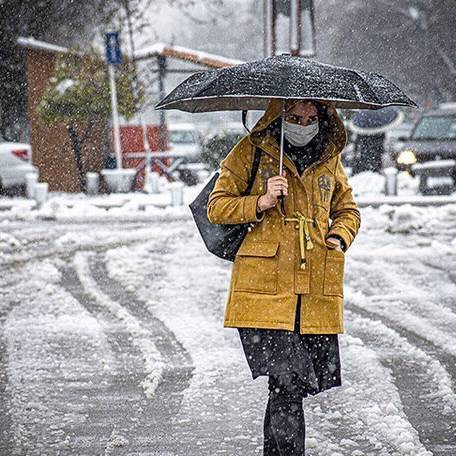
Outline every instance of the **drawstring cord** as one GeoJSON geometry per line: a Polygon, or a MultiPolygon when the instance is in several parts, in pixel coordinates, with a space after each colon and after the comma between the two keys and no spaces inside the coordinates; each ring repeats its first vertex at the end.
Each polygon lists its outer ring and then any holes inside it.
{"type": "Polygon", "coordinates": [[[295,228],[299,230],[299,235],[300,257],[301,257],[300,264],[300,269],[306,269],[306,258],[305,251],[313,249],[314,245],[311,238],[309,229],[308,224],[309,222],[314,224],[314,219],[306,217],[299,211],[295,211],[295,217],[285,217],[279,207],[279,211],[281,214],[285,225],[289,221],[293,221],[297,223],[295,228]]]}

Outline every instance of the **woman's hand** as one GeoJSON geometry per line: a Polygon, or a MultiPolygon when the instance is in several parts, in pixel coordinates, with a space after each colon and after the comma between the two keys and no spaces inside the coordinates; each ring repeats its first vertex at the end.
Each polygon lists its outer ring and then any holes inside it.
{"type": "Polygon", "coordinates": [[[329,248],[338,250],[343,251],[341,247],[341,242],[339,239],[332,237],[328,237],[326,240],[326,244],[329,248]]]}
{"type": "Polygon", "coordinates": [[[286,197],[288,193],[288,185],[286,177],[286,172],[284,169],[282,172],[282,176],[278,175],[272,177],[267,180],[267,189],[266,193],[261,196],[258,200],[258,204],[257,205],[260,212],[274,207],[277,203],[282,191],[286,197]]]}

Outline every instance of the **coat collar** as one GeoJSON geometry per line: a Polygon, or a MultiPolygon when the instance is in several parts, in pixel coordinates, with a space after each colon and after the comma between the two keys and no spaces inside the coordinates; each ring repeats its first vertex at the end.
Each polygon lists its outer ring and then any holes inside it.
{"type": "MultiPolygon", "coordinates": [[[[259,147],[278,161],[280,158],[280,152],[279,145],[274,137],[266,134],[266,127],[281,115],[281,99],[272,99],[269,104],[265,112],[252,129],[249,135],[249,139],[252,144],[259,147]]],[[[329,106],[328,112],[329,114],[329,140],[319,159],[308,167],[304,172],[305,175],[309,170],[321,164],[325,166],[332,172],[328,164],[330,159],[341,153],[347,142],[348,138],[344,125],[334,106],[329,106]]],[[[283,157],[283,162],[295,175],[300,176],[294,163],[285,153],[283,157]]],[[[295,104],[300,100],[290,100],[288,103],[288,108],[295,104]]]]}

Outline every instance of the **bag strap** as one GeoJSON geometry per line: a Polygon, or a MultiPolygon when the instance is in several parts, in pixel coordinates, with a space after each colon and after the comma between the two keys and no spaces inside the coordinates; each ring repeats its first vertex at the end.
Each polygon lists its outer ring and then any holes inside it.
{"type": "Polygon", "coordinates": [[[248,185],[246,189],[243,193],[243,195],[249,195],[252,189],[256,176],[259,166],[262,151],[260,147],[255,147],[255,151],[254,158],[252,165],[251,173],[249,179],[248,185]]]}
{"type": "Polygon", "coordinates": [[[246,123],[247,119],[247,115],[248,111],[246,110],[242,110],[242,121],[244,128],[249,132],[247,133],[251,133],[250,129],[248,128],[246,123]]]}

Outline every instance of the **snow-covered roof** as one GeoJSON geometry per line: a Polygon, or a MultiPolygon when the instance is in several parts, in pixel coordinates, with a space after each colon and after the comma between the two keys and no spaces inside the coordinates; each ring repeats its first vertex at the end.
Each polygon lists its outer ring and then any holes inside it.
{"type": "MultiPolygon", "coordinates": [[[[135,54],[135,60],[141,60],[161,56],[174,58],[209,67],[216,68],[224,67],[244,63],[244,61],[227,58],[223,56],[208,53],[180,46],[176,46],[158,42],[150,46],[138,50],[135,54]]],[[[46,51],[51,52],[67,52],[68,48],[38,40],[32,37],[19,37],[16,42],[21,46],[26,48],[46,51]]]]}
{"type": "Polygon", "coordinates": [[[20,46],[32,49],[36,49],[51,52],[67,52],[68,50],[67,48],[53,44],[38,40],[32,37],[18,37],[17,42],[20,46]]]}
{"type": "Polygon", "coordinates": [[[244,61],[227,58],[223,56],[208,53],[180,46],[169,45],[159,42],[141,49],[135,52],[135,59],[140,60],[160,56],[170,57],[209,67],[217,68],[245,63],[244,61]]]}

